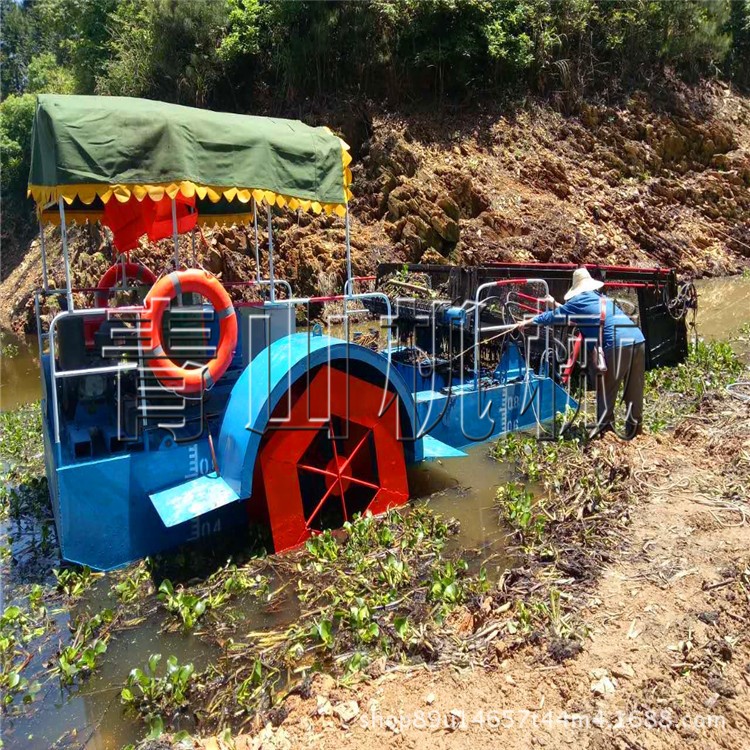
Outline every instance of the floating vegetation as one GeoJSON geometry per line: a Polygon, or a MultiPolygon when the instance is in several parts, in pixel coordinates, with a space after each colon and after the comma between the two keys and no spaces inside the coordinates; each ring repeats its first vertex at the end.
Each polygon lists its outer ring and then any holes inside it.
{"type": "Polygon", "coordinates": [[[132,602],[153,592],[152,578],[150,569],[151,563],[149,558],[145,558],[144,560],[124,570],[121,574],[121,580],[113,585],[112,589],[119,601],[125,604],[132,602]]]}
{"type": "Polygon", "coordinates": [[[744,367],[730,344],[722,341],[707,342],[698,341],[696,346],[691,346],[686,361],[674,367],[654,369],[646,373],[646,383],[644,401],[644,411],[645,425],[652,431],[657,431],[673,426],[679,418],[694,411],[708,392],[721,390],[738,379],[744,367]]]}
{"type": "Polygon", "coordinates": [[[93,584],[95,580],[102,577],[103,573],[95,573],[87,566],[80,567],[70,567],[59,570],[53,569],[53,574],[57,582],[57,589],[70,599],[75,599],[79,597],[93,584]]]}
{"type": "Polygon", "coordinates": [[[47,629],[47,610],[39,601],[36,589],[32,601],[30,597],[29,610],[25,611],[18,605],[7,606],[0,617],[0,689],[3,695],[2,702],[4,708],[12,703],[17,695],[23,696],[24,702],[28,702],[41,689],[38,682],[31,683],[22,673],[32,658],[32,652],[29,648],[32,641],[44,635],[47,629]]]}
{"type": "Polygon", "coordinates": [[[164,670],[160,669],[162,655],[157,653],[150,656],[145,669],[135,668],[128,675],[125,687],[121,690],[121,700],[124,705],[131,708],[141,716],[149,725],[153,734],[158,735],[163,728],[163,714],[173,715],[187,704],[195,671],[192,663],[180,665],[175,656],[168,656],[164,670]]]}
{"type": "Polygon", "coordinates": [[[378,519],[365,515],[345,524],[342,536],[327,531],[310,539],[302,550],[266,562],[281,580],[296,575],[297,581],[293,594],[301,611],[294,622],[281,628],[247,633],[240,638],[222,632],[223,656],[202,675],[198,690],[205,704],[200,713],[201,726],[222,729],[232,721],[242,726],[257,711],[271,708],[310,672],[323,669],[348,680],[361,671],[371,673],[405,661],[434,662],[449,639],[445,620],[456,606],[487,590],[486,578],[469,576],[465,562],[443,554],[447,539],[457,531],[457,524],[442,519],[426,508],[415,508],[404,513],[393,511],[378,519]]]}
{"type": "Polygon", "coordinates": [[[195,593],[181,586],[176,589],[169,579],[164,579],[159,586],[158,597],[168,611],[174,614],[180,619],[185,630],[192,630],[203,615],[207,612],[221,608],[233,597],[250,592],[260,599],[268,594],[268,579],[258,573],[254,574],[239,568],[229,561],[225,566],[211,575],[200,589],[200,593],[195,593]]]}
{"type": "Polygon", "coordinates": [[[71,627],[73,635],[72,642],[62,648],[58,655],[56,663],[51,672],[59,674],[62,684],[71,684],[78,678],[88,676],[97,666],[101,657],[106,651],[115,616],[111,609],[106,609],[92,616],[85,615],[77,619],[71,627]]]}

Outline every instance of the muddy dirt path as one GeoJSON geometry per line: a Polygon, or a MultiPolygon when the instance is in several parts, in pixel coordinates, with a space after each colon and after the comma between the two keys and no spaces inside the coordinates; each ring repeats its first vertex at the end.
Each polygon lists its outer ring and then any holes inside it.
{"type": "MultiPolygon", "coordinates": [[[[589,632],[581,654],[561,665],[551,664],[544,650],[532,644],[506,657],[498,640],[497,658],[490,669],[415,668],[388,673],[368,685],[345,689],[328,678],[318,678],[309,697],[291,696],[286,702],[284,723],[236,740],[235,749],[278,747],[359,748],[370,745],[399,748],[614,748],[625,750],[693,747],[746,748],[750,734],[750,559],[748,551],[750,508],[745,483],[750,467],[750,411],[744,402],[722,396],[708,401],[670,436],[644,436],[626,447],[640,491],[630,510],[630,525],[622,531],[623,551],[606,566],[598,583],[574,602],[589,632]]],[[[217,748],[216,740],[208,740],[204,747],[217,748]]]]}

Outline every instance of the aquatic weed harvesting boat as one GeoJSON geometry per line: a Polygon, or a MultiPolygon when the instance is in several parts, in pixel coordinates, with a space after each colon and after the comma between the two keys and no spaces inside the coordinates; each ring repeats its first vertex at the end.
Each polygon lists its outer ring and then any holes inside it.
{"type": "MultiPolygon", "coordinates": [[[[63,558],[105,570],[218,531],[245,530],[250,520],[268,525],[276,552],[296,546],[313,534],[365,512],[380,513],[408,500],[407,464],[463,454],[461,448],[501,434],[550,423],[557,414],[578,405],[558,365],[560,342],[547,332],[538,353],[507,336],[520,309],[542,310],[550,288],[548,268],[479,276],[460,293],[444,298],[404,301],[382,291],[359,291],[373,279],[353,276],[349,240],[350,158],[346,144],[329,130],[294,121],[214,112],[131,98],[40,95],[35,113],[29,191],[37,203],[40,221],[60,224],[66,283],[62,290],[50,287],[42,241],[43,287],[35,296],[43,393],[42,403],[46,469],[63,558]],[[327,212],[340,218],[345,227],[347,270],[341,294],[295,298],[290,282],[274,276],[273,220],[277,211],[327,212]],[[226,284],[197,264],[196,231],[201,224],[242,222],[254,225],[256,276],[226,284]],[[71,283],[67,228],[71,222],[98,221],[111,230],[116,257],[96,288],[76,290],[71,283]],[[324,335],[319,327],[297,331],[295,308],[330,302],[342,304],[343,339],[324,335]],[[152,241],[172,236],[175,247],[171,267],[159,273],[128,258],[144,233],[152,241]],[[379,347],[362,346],[350,335],[349,321],[368,312],[380,316],[379,347]],[[257,223],[265,212],[269,277],[262,277],[257,223]],[[47,323],[41,313],[44,301],[58,299],[61,310],[47,323]],[[180,252],[180,234],[192,237],[192,253],[180,252]],[[262,299],[247,301],[243,290],[262,291],[262,299]]],[[[659,295],[667,282],[654,280],[659,295]]]]}

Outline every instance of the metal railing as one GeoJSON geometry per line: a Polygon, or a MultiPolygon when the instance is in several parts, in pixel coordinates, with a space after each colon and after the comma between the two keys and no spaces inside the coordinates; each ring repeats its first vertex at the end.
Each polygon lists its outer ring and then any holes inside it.
{"type": "Polygon", "coordinates": [[[474,386],[478,391],[480,376],[480,342],[481,334],[509,330],[513,327],[508,325],[480,327],[480,312],[482,303],[481,296],[484,291],[503,286],[523,286],[531,284],[540,284],[545,292],[545,296],[549,296],[549,288],[547,283],[544,279],[536,278],[528,278],[526,279],[504,279],[485,283],[478,286],[473,302],[474,306],[474,344],[473,348],[474,364],[474,386]]]}

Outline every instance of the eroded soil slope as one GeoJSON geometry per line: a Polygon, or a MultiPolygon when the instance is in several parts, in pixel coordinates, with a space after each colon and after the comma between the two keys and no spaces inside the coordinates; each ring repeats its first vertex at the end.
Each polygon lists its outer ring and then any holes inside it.
{"type": "MultiPolygon", "coordinates": [[[[668,92],[638,92],[618,106],[585,104],[574,114],[561,114],[540,101],[527,101],[510,111],[490,108],[454,114],[446,110],[395,115],[364,108],[355,114],[319,113],[312,119],[328,121],[352,142],[355,157],[352,235],[355,273],[367,274],[382,260],[470,264],[488,261],[573,261],[670,265],[694,275],[732,273],[750,264],[750,102],[717,83],[690,90],[676,83],[668,92]]],[[[291,280],[298,294],[339,290],[345,269],[343,222],[327,217],[285,214],[275,219],[276,272],[291,280]]],[[[226,280],[246,278],[254,273],[251,228],[218,228],[197,244],[199,261],[226,280]]],[[[21,263],[3,271],[1,324],[22,331],[33,323],[31,292],[41,282],[38,243],[34,243],[21,263]]],[[[95,285],[111,260],[111,250],[98,232],[84,228],[73,232],[74,284],[84,287],[95,285]]],[[[164,241],[157,247],[143,247],[133,254],[159,273],[171,263],[171,245],[164,241]]],[[[63,284],[58,232],[48,232],[55,283],[63,284]]]]}

